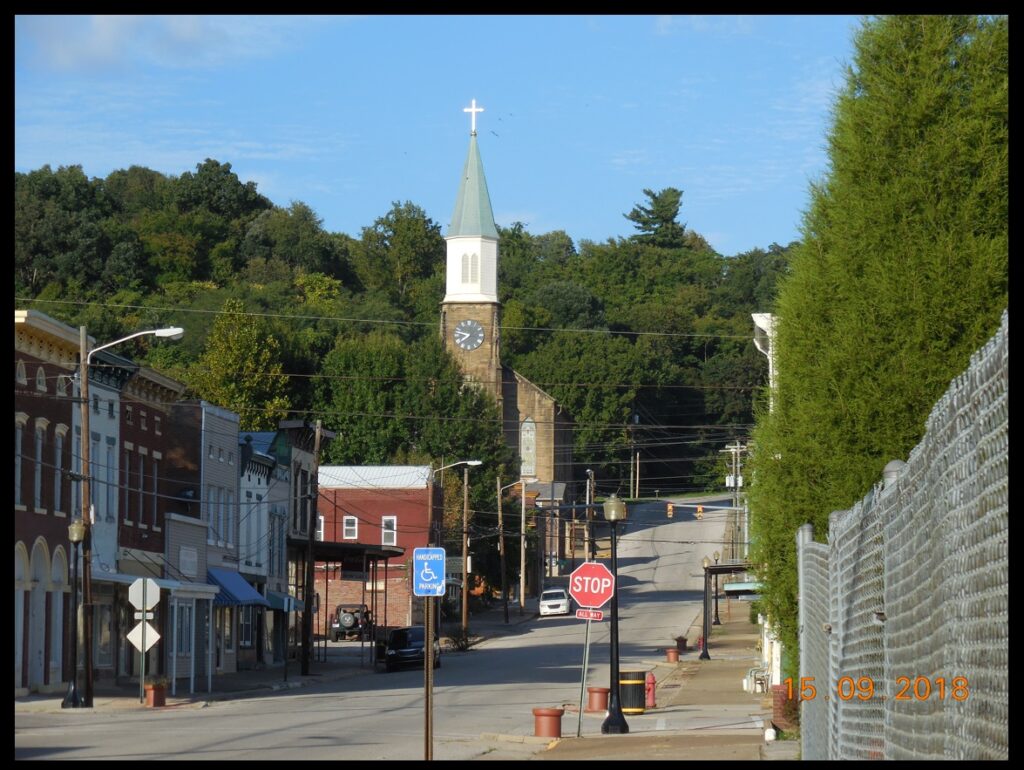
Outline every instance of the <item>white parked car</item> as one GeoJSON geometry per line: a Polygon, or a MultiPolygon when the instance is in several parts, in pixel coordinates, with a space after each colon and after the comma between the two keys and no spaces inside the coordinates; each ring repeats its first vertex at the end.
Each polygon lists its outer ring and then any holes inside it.
{"type": "Polygon", "coordinates": [[[570,610],[571,600],[565,589],[549,589],[542,592],[541,598],[539,604],[541,616],[569,614],[570,610]]]}

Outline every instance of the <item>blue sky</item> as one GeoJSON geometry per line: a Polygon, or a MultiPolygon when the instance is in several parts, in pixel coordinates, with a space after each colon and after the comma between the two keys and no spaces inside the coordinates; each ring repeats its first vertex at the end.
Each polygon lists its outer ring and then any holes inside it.
{"type": "Polygon", "coordinates": [[[90,178],[138,164],[177,177],[210,157],[226,164],[280,207],[300,200],[317,212],[327,230],[358,236],[397,201],[418,204],[446,233],[468,144],[471,99],[485,110],[477,116],[478,139],[496,220],[503,227],[520,220],[534,234],[564,229],[577,243],[632,235],[636,230],[622,215],[646,200],[642,190],[683,189],[680,220],[727,256],[797,239],[811,181],[820,179],[827,167],[826,140],[835,92],[841,87],[859,20],[853,16],[541,16],[19,16],[15,18],[15,171],[79,164],[90,178]]]}

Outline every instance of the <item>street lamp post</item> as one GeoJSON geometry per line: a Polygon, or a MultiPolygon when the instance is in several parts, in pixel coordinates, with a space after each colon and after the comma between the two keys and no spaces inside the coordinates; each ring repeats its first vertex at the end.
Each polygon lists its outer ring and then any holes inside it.
{"type": "Polygon", "coordinates": [[[601,727],[601,734],[626,734],[630,730],[622,712],[619,691],[619,649],[618,626],[617,579],[617,524],[627,518],[626,504],[613,493],[603,504],[605,518],[611,526],[611,569],[614,582],[611,599],[610,676],[610,691],[607,715],[601,727]]]}
{"type": "Polygon", "coordinates": [[[89,350],[86,326],[80,326],[80,393],[81,421],[80,454],[82,465],[82,520],[85,532],[82,541],[83,623],[84,690],[82,706],[93,707],[92,587],[91,582],[91,533],[93,518],[91,508],[90,409],[89,398],[89,368],[93,354],[137,337],[148,335],[173,339],[180,339],[185,331],[178,326],[137,332],[89,350]]]}
{"type": "MultiPolygon", "coordinates": [[[[718,603],[718,576],[716,571],[714,578],[714,616],[713,625],[720,625],[721,623],[719,618],[718,603]]],[[[715,565],[717,565],[720,557],[719,551],[715,551],[713,555],[715,565]]]]}
{"type": "Polygon", "coordinates": [[[78,673],[78,550],[84,536],[85,527],[81,519],[76,519],[68,525],[68,535],[73,548],[72,573],[72,594],[70,632],[70,650],[72,665],[72,676],[67,693],[61,704],[61,708],[78,708],[82,706],[82,700],[79,694],[77,685],[78,673]]]}
{"type": "Polygon", "coordinates": [[[702,650],[699,659],[706,660],[710,659],[708,652],[708,638],[710,634],[709,611],[709,587],[710,583],[708,569],[711,563],[709,558],[705,556],[702,561],[704,573],[704,590],[703,613],[703,637],[702,650]]]}

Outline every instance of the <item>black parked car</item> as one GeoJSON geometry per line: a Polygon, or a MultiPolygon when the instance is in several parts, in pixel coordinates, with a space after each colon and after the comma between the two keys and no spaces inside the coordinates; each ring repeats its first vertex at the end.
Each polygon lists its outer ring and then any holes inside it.
{"type": "MultiPolygon", "coordinates": [[[[385,671],[390,672],[404,666],[422,666],[424,662],[425,626],[410,626],[391,630],[387,638],[384,654],[385,671]]],[[[441,654],[439,640],[435,634],[433,668],[441,668],[441,654]]]]}

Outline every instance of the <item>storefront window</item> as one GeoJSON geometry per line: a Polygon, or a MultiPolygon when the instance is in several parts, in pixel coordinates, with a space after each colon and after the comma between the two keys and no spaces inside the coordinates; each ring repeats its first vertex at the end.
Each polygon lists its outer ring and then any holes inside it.
{"type": "Polygon", "coordinates": [[[239,608],[239,646],[242,648],[252,648],[253,644],[253,623],[254,607],[250,605],[239,608]]]}
{"type": "Polygon", "coordinates": [[[233,631],[235,615],[234,608],[227,607],[222,610],[223,627],[222,625],[222,638],[225,652],[234,650],[234,636],[233,631]]]}
{"type": "Polygon", "coordinates": [[[94,663],[96,667],[113,667],[113,632],[112,623],[113,619],[112,604],[97,604],[94,608],[93,628],[94,646],[94,663]]]}

